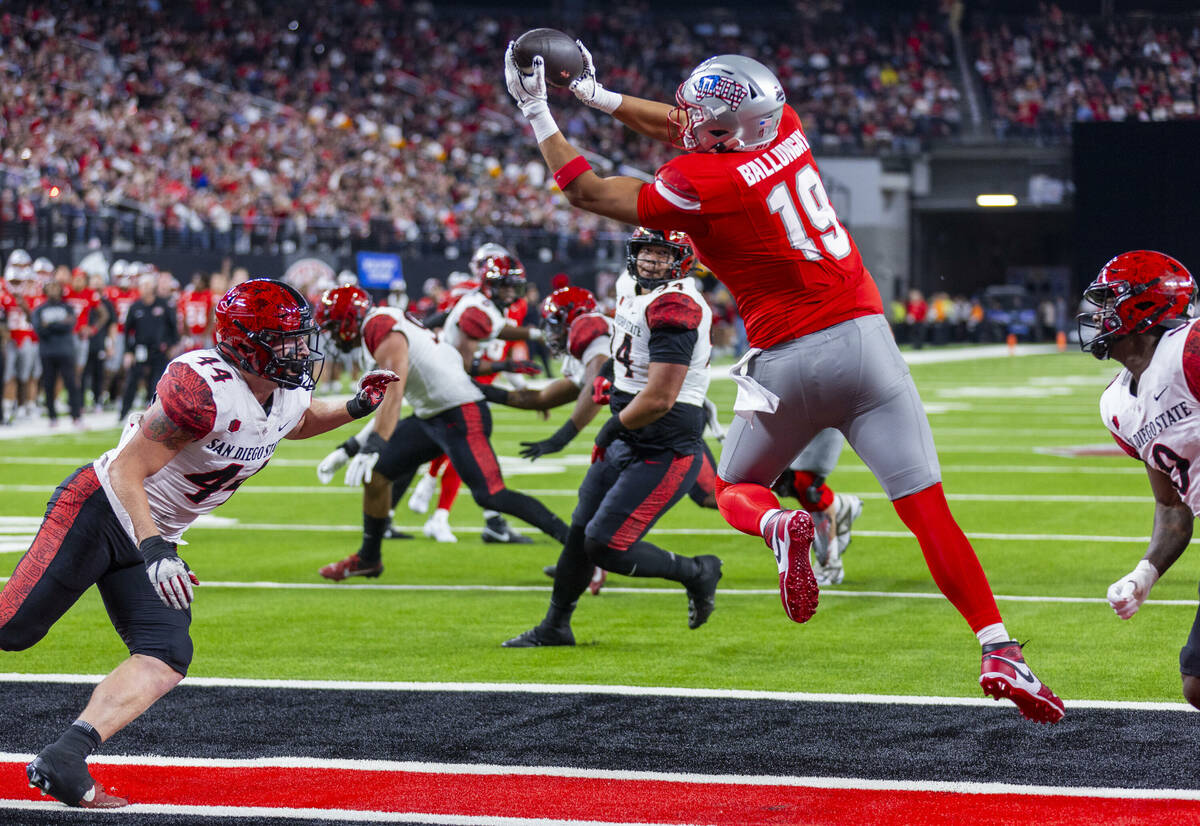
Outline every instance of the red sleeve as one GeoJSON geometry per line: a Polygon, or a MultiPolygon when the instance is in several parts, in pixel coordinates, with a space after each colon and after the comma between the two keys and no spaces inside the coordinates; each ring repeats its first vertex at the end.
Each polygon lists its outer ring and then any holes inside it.
{"type": "Polygon", "coordinates": [[[678,292],[668,291],[653,301],[646,309],[646,321],[651,331],[663,328],[694,330],[698,328],[702,318],[701,310],[694,300],[678,292]]]}
{"type": "Polygon", "coordinates": [[[458,323],[460,331],[466,336],[473,339],[483,340],[490,339],[493,335],[493,327],[492,320],[487,313],[477,307],[467,307],[460,317],[458,323]]]}
{"type": "Polygon", "coordinates": [[[178,362],[172,362],[156,387],[157,398],[164,412],[170,421],[196,441],[212,431],[216,418],[216,406],[211,387],[191,366],[178,362]]]}
{"type": "Polygon", "coordinates": [[[639,193],[637,207],[639,222],[642,226],[664,230],[681,230],[696,235],[705,234],[707,221],[703,216],[699,191],[687,175],[670,162],[659,169],[653,182],[643,185],[639,193]]]}
{"type": "Polygon", "coordinates": [[[1200,324],[1194,324],[1188,331],[1182,354],[1182,365],[1185,379],[1189,389],[1195,398],[1200,399],[1200,324]]]}
{"type": "Polygon", "coordinates": [[[379,314],[368,320],[364,326],[362,336],[364,344],[368,352],[373,354],[382,341],[393,329],[395,321],[392,317],[386,314],[379,314]]]}
{"type": "Polygon", "coordinates": [[[1143,461],[1141,457],[1135,449],[1116,434],[1112,432],[1112,435],[1116,443],[1131,457],[1139,461],[1143,461]]]}
{"type": "Polygon", "coordinates": [[[595,341],[602,336],[608,335],[608,324],[602,317],[592,314],[587,314],[579,317],[572,323],[568,333],[568,351],[574,358],[582,360],[587,348],[595,341]]]}

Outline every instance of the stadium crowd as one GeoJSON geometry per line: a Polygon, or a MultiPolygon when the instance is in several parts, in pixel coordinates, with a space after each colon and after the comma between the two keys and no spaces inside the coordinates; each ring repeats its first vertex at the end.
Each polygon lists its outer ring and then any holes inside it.
{"type": "MultiPolygon", "coordinates": [[[[2,160],[10,182],[22,182],[0,198],[0,219],[25,231],[18,243],[30,245],[39,207],[52,206],[71,225],[113,207],[151,218],[156,242],[171,237],[235,250],[240,232],[299,239],[314,227],[335,226],[342,235],[378,233],[390,241],[456,239],[493,226],[590,234],[617,229],[604,220],[569,215],[516,132],[511,107],[495,72],[496,53],[527,24],[512,17],[467,15],[421,3],[338,3],[303,10],[275,2],[246,7],[229,1],[160,5],[158,13],[116,2],[16,8],[0,19],[6,83],[0,94],[2,160]]],[[[945,26],[925,18],[895,18],[878,26],[853,24],[829,4],[797,3],[793,27],[710,10],[685,22],[638,5],[586,15],[577,28],[602,61],[609,55],[611,83],[634,94],[661,94],[677,85],[682,71],[710,52],[739,47],[776,66],[796,107],[827,151],[915,151],[928,139],[956,133],[960,119],[945,26]]],[[[625,140],[624,132],[579,106],[563,128],[598,135],[598,152],[615,166],[651,170],[666,157],[661,147],[625,140]]]]}

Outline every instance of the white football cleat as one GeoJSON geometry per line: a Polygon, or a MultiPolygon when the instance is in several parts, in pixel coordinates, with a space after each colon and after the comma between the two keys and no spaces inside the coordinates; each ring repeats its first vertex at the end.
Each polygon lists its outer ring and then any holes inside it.
{"type": "Polygon", "coordinates": [[[412,512],[424,514],[429,510],[437,479],[425,472],[421,477],[409,498],[407,505],[412,512]]]}
{"type": "Polygon", "coordinates": [[[432,538],[441,543],[457,543],[457,538],[452,532],[448,523],[448,511],[443,509],[437,509],[424,525],[423,532],[425,536],[432,538]]]}

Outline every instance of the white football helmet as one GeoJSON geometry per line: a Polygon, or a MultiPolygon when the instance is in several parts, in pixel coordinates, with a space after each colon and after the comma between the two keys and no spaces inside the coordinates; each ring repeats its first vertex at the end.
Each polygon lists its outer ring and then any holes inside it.
{"type": "Polygon", "coordinates": [[[687,151],[753,151],[769,144],[776,136],[786,98],[782,85],[773,72],[757,60],[739,55],[726,54],[712,57],[699,64],[678,88],[676,94],[678,108],[673,114],[675,130],[674,145],[687,151]]]}
{"type": "Polygon", "coordinates": [[[402,310],[407,308],[409,301],[406,286],[406,281],[402,278],[398,278],[391,281],[388,294],[387,301],[388,306],[402,310]]]}
{"type": "Polygon", "coordinates": [[[505,247],[497,243],[487,242],[482,245],[473,253],[469,263],[469,269],[476,281],[482,281],[488,269],[487,263],[490,259],[506,257],[513,258],[513,254],[505,247]]]}

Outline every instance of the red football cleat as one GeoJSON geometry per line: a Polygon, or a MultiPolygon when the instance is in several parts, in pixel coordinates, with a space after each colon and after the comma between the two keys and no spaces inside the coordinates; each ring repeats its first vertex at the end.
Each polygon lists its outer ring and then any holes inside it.
{"type": "Polygon", "coordinates": [[[984,645],[982,657],[980,684],[985,694],[996,699],[1007,698],[1014,702],[1022,716],[1036,722],[1053,724],[1058,722],[1065,716],[1064,702],[1036,677],[1023,659],[1021,645],[1014,641],[984,645]]]}
{"type": "Polygon", "coordinates": [[[779,510],[767,520],[763,537],[767,545],[774,553],[777,563],[782,604],[788,617],[798,623],[804,623],[813,616],[818,606],[819,590],[810,562],[809,553],[814,536],[813,520],[807,512],[802,510],[779,510]]]}
{"type": "Polygon", "coordinates": [[[342,560],[328,564],[319,569],[319,573],[322,577],[335,581],[341,581],[353,576],[362,576],[370,578],[379,577],[383,569],[382,562],[377,562],[372,565],[365,565],[357,553],[342,560]]]}

